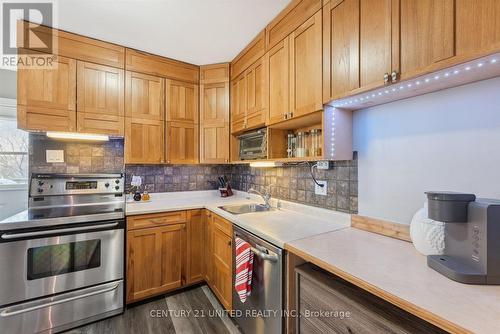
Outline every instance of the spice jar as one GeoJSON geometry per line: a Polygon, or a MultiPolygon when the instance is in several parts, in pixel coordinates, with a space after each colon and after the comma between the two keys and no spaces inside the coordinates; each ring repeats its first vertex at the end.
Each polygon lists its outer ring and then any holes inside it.
{"type": "Polygon", "coordinates": [[[297,132],[296,145],[296,152],[295,156],[298,157],[306,157],[307,155],[307,145],[306,147],[307,139],[307,132],[301,131],[297,132]]]}

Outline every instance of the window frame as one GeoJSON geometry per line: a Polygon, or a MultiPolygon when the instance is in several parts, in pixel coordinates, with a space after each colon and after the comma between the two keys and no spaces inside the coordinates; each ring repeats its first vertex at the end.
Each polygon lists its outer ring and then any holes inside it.
{"type": "MultiPolygon", "coordinates": [[[[17,102],[15,99],[3,98],[0,97],[0,121],[4,120],[13,121],[17,121],[17,102]]],[[[26,178],[20,179],[12,179],[15,181],[24,181],[26,182],[15,184],[0,184],[0,191],[11,191],[28,189],[29,179],[29,175],[26,175],[26,178]]],[[[0,151],[0,155],[25,155],[29,160],[29,147],[27,152],[13,151],[0,151]]]]}

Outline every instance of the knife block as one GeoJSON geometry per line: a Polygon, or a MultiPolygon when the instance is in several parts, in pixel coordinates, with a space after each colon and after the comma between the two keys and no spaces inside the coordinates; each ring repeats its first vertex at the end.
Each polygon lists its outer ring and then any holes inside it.
{"type": "Polygon", "coordinates": [[[221,197],[229,197],[233,195],[232,189],[231,188],[229,184],[227,184],[227,186],[223,188],[221,187],[220,186],[219,190],[221,194],[221,197]]]}

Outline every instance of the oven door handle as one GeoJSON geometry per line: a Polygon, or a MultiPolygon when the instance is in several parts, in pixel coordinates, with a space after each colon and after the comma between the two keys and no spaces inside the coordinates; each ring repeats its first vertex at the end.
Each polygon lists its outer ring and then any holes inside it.
{"type": "Polygon", "coordinates": [[[81,227],[69,228],[56,229],[43,231],[39,231],[20,233],[5,233],[1,235],[1,239],[7,240],[27,237],[31,237],[49,235],[61,233],[74,232],[81,232],[91,230],[116,227],[120,223],[116,222],[112,223],[97,225],[81,227]]]}
{"type": "MultiPolygon", "coordinates": [[[[109,292],[117,289],[121,282],[117,282],[108,287],[94,291],[89,292],[74,296],[37,305],[29,307],[23,307],[23,305],[16,306],[10,307],[3,309],[0,313],[0,317],[8,317],[29,312],[40,309],[45,308],[64,303],[92,296],[109,292]]],[[[94,289],[92,288],[88,289],[83,290],[88,291],[94,289]]],[[[31,303],[27,303],[28,305],[31,303]]]]}
{"type": "Polygon", "coordinates": [[[278,256],[274,254],[268,254],[254,247],[251,247],[252,252],[261,259],[266,260],[273,262],[277,262],[278,260],[278,256]]]}

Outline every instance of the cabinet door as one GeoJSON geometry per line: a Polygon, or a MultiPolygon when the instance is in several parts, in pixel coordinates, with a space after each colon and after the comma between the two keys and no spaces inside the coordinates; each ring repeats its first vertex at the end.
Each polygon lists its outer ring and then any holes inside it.
{"type": "Polygon", "coordinates": [[[486,53],[500,49],[500,25],[499,21],[500,13],[500,1],[496,0],[456,0],[456,27],[457,25],[456,38],[457,43],[456,47],[457,55],[477,54],[486,53]]]}
{"type": "Polygon", "coordinates": [[[455,54],[454,4],[455,0],[442,0],[438,1],[430,0],[401,0],[400,7],[400,25],[401,29],[400,34],[400,56],[401,60],[400,69],[401,75],[405,77],[410,77],[425,71],[426,68],[440,61],[453,57],[455,54]]]}
{"type": "Polygon", "coordinates": [[[289,39],[287,38],[280,42],[269,51],[269,110],[268,123],[273,124],[284,120],[285,114],[290,111],[289,106],[289,39]]]}
{"type": "Polygon", "coordinates": [[[159,252],[158,254],[161,259],[161,265],[160,288],[162,292],[168,291],[180,287],[185,283],[185,279],[183,276],[183,263],[186,256],[186,227],[185,223],[158,228],[159,252]]]}
{"type": "Polygon", "coordinates": [[[199,159],[198,145],[199,129],[198,124],[190,122],[167,122],[167,139],[166,143],[168,152],[167,157],[167,162],[173,164],[178,163],[183,164],[198,163],[199,159]]]}
{"type": "Polygon", "coordinates": [[[269,95],[267,71],[268,65],[268,59],[267,55],[264,55],[246,71],[245,75],[246,79],[246,107],[246,128],[248,129],[260,127],[265,125],[268,111],[268,105],[269,95]]]}
{"type": "Polygon", "coordinates": [[[204,223],[205,228],[204,233],[205,231],[205,246],[206,250],[205,254],[207,255],[205,259],[204,272],[204,276],[205,280],[209,286],[213,289],[213,270],[214,272],[213,265],[213,232],[212,213],[207,210],[204,211],[205,219],[205,225],[204,223]]]}
{"type": "Polygon", "coordinates": [[[199,116],[198,114],[199,110],[198,106],[199,102],[198,97],[198,85],[184,82],[167,79],[166,84],[166,102],[167,106],[166,111],[168,121],[199,123],[199,116]]]}
{"type": "Polygon", "coordinates": [[[165,158],[164,121],[160,120],[156,120],[137,118],[126,117],[125,121],[126,125],[125,138],[125,163],[132,163],[156,164],[165,162],[165,158]]]}
{"type": "Polygon", "coordinates": [[[201,87],[201,93],[202,99],[200,105],[200,131],[201,135],[200,142],[200,162],[205,163],[227,163],[229,160],[229,82],[221,82],[219,83],[203,84],[201,87]]]}
{"type": "Polygon", "coordinates": [[[213,234],[213,255],[212,259],[213,263],[213,288],[214,292],[223,306],[229,311],[232,307],[232,237],[225,234],[222,230],[215,227],[215,224],[213,230],[212,236],[213,234]]]}
{"type": "Polygon", "coordinates": [[[26,68],[20,67],[17,72],[18,78],[17,88],[18,92],[17,98],[18,110],[18,128],[29,130],[54,131],[68,131],[72,132],[76,131],[76,60],[58,56],[56,62],[54,69],[44,69],[26,68]]]}
{"type": "Polygon", "coordinates": [[[158,228],[151,228],[132,231],[127,232],[127,303],[154,295],[158,292],[161,283],[161,258],[158,253],[159,241],[158,228]]]}
{"type": "Polygon", "coordinates": [[[77,91],[77,103],[78,119],[77,123],[79,132],[98,133],[117,135],[124,135],[124,71],[112,67],[83,62],[78,62],[77,91]]]}
{"type": "Polygon", "coordinates": [[[175,225],[153,228],[140,229],[127,232],[127,303],[150,297],[176,288],[180,287],[182,282],[182,260],[183,248],[185,245],[185,224],[177,224],[175,225]]]}
{"type": "Polygon", "coordinates": [[[231,125],[231,133],[241,132],[245,127],[246,105],[246,80],[245,73],[243,73],[233,80],[231,86],[231,125]]]}
{"type": "Polygon", "coordinates": [[[360,0],[360,87],[368,89],[384,85],[384,73],[390,74],[393,70],[392,67],[392,0],[360,0]]]}
{"type": "Polygon", "coordinates": [[[125,94],[125,98],[126,116],[145,119],[158,120],[165,120],[165,79],[149,75],[127,71],[126,73],[125,94]]]}
{"type": "Polygon", "coordinates": [[[359,0],[345,0],[334,6],[331,2],[326,5],[323,10],[324,38],[324,72],[323,76],[324,84],[323,100],[326,103],[346,95],[350,91],[359,88],[359,0]]]}
{"type": "Polygon", "coordinates": [[[322,12],[318,11],[314,16],[309,19],[290,35],[290,105],[291,117],[295,117],[300,116],[317,111],[322,109],[322,12]]]}
{"type": "Polygon", "coordinates": [[[203,210],[193,210],[188,212],[187,235],[187,245],[188,247],[186,284],[190,284],[203,281],[204,265],[205,259],[207,258],[206,254],[206,245],[204,241],[204,225],[205,223],[203,210]]]}

